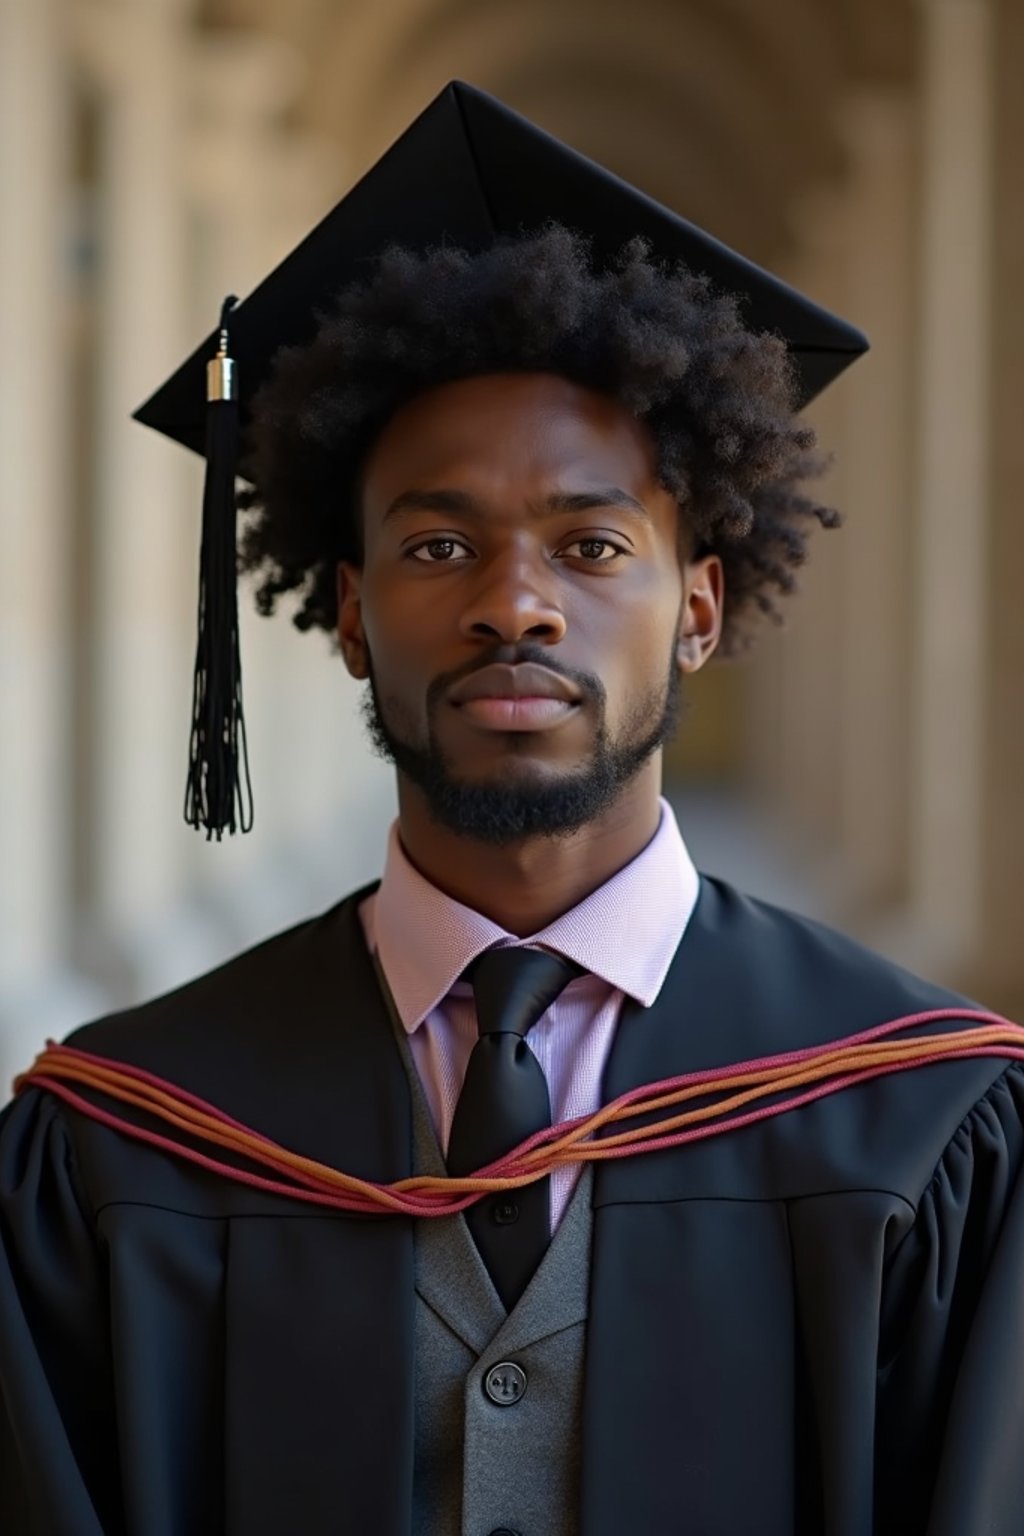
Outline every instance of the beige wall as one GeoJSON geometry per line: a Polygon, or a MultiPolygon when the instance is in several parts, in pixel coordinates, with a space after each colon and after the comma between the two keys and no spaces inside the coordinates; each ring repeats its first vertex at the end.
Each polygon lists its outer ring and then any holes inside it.
{"type": "Polygon", "coordinates": [[[384,0],[361,6],[318,0],[4,0],[0,9],[0,326],[5,342],[0,404],[5,558],[0,573],[0,1078],[41,1041],[99,1008],[167,986],[374,874],[394,798],[388,772],[368,756],[355,716],[355,691],[322,641],[245,616],[245,677],[257,793],[257,827],[250,838],[210,847],[179,823],[193,626],[198,472],[185,454],[130,423],[128,413],[210,325],[222,294],[255,283],[449,76],[462,74],[496,93],[865,326],[875,350],[822,401],[815,421],[837,460],[827,489],[848,516],[844,531],[819,537],[786,631],[768,633],[753,659],[702,678],[672,769],[715,790],[734,827],[773,830],[781,892],[796,870],[801,903],[914,965],[1024,1016],[1024,960],[1017,937],[1024,870],[1024,604],[1020,601],[1024,232],[1020,185],[1024,13],[1009,0],[641,0],[629,7],[603,0],[384,0]]]}

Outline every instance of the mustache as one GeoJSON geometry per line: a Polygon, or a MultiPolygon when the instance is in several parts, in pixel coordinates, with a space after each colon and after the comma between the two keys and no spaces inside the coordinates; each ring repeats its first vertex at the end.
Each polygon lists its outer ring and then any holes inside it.
{"type": "Polygon", "coordinates": [[[520,665],[528,663],[541,666],[571,682],[580,691],[581,701],[595,702],[603,706],[606,700],[606,691],[599,677],[594,673],[568,666],[554,658],[549,650],[540,644],[523,643],[516,645],[499,645],[456,668],[438,675],[427,687],[427,710],[432,713],[450,688],[481,670],[492,665],[520,665]]]}

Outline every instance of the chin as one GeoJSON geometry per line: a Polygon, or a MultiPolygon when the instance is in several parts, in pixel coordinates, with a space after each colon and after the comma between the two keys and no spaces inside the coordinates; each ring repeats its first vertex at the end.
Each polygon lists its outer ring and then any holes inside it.
{"type": "Polygon", "coordinates": [[[484,789],[525,790],[547,788],[562,783],[570,783],[586,774],[588,763],[581,761],[572,763],[547,761],[538,757],[529,757],[517,752],[509,752],[480,765],[448,763],[448,777],[452,783],[470,789],[484,789]]]}

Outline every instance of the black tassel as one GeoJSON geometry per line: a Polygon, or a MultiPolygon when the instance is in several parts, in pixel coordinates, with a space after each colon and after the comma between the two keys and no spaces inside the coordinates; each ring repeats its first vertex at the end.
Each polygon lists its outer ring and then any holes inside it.
{"type": "Polygon", "coordinates": [[[186,822],[220,841],[224,831],[250,831],[254,819],[242,698],[237,593],[236,507],[235,490],[239,427],[238,391],[234,362],[229,355],[228,317],[237,300],[231,295],[222,306],[218,351],[207,367],[206,461],[199,582],[198,621],[189,759],[184,811],[186,822]]]}

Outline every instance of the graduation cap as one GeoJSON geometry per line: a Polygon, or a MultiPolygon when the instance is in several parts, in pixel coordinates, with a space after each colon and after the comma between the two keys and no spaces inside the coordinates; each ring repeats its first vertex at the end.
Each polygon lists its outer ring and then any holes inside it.
{"type": "Polygon", "coordinates": [[[395,244],[421,253],[445,244],[478,253],[501,237],[533,232],[554,220],[587,236],[597,267],[612,261],[631,237],[646,237],[657,261],[683,265],[708,277],[716,290],[740,296],[749,330],[774,332],[784,338],[795,366],[797,407],[803,407],[868,347],[859,331],[608,171],[550,136],[491,96],[462,82],[450,82],[365,176],[240,306],[226,300],[219,326],[135,414],[135,419],[207,456],[200,569],[199,621],[185,817],[212,837],[252,826],[252,804],[242,707],[237,607],[234,486],[238,437],[254,395],[267,378],[278,350],[312,342],[320,314],[338,291],[365,273],[367,262],[395,244]]]}

